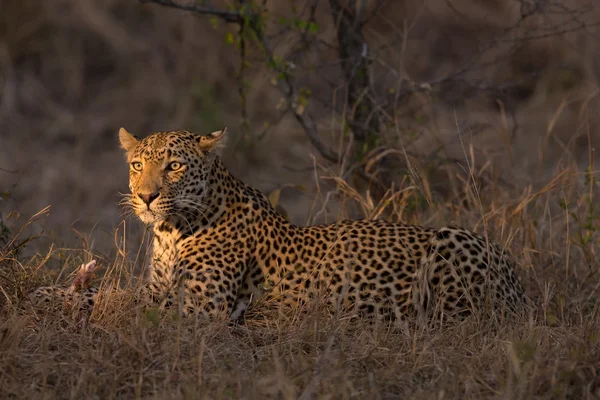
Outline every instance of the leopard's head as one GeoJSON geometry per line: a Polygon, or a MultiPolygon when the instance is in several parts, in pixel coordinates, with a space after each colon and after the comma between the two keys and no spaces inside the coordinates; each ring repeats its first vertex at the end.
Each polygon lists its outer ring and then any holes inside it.
{"type": "Polygon", "coordinates": [[[150,225],[165,221],[174,220],[191,212],[202,213],[208,194],[208,181],[211,170],[225,142],[226,128],[207,135],[197,135],[187,131],[158,132],[140,140],[121,127],[119,134],[120,143],[125,151],[129,167],[129,186],[131,193],[125,197],[124,203],[130,207],[143,223],[150,225]]]}

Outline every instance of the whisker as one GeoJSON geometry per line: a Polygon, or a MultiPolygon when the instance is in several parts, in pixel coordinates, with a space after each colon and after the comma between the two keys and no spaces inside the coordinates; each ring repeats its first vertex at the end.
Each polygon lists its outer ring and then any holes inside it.
{"type": "Polygon", "coordinates": [[[185,207],[189,207],[194,211],[195,211],[203,217],[207,219],[207,215],[206,211],[208,210],[208,205],[189,198],[181,198],[183,199],[178,199],[179,201],[178,202],[185,207]]]}

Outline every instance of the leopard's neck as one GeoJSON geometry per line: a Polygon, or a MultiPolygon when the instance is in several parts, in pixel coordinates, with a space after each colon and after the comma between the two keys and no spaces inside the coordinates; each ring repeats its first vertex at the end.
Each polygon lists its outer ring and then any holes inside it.
{"type": "MultiPolygon", "coordinates": [[[[230,230],[232,221],[241,220],[255,213],[252,223],[261,225],[260,230],[265,235],[273,236],[286,235],[298,228],[287,221],[273,208],[265,195],[231,175],[220,159],[217,158],[207,179],[207,197],[203,202],[206,206],[203,213],[180,216],[175,219],[157,223],[154,228],[153,256],[151,278],[166,282],[172,282],[176,280],[177,266],[180,261],[178,246],[189,238],[197,238],[205,234],[212,235],[219,231],[230,230]]],[[[259,253],[270,253],[273,249],[265,249],[260,245],[265,238],[263,237],[249,242],[255,243],[259,246],[248,250],[259,258],[259,253]]],[[[251,226],[245,226],[240,229],[251,229],[251,226]]]]}
{"type": "Polygon", "coordinates": [[[169,291],[176,282],[175,278],[176,268],[179,258],[177,247],[177,239],[180,235],[178,231],[171,225],[166,222],[162,222],[155,225],[153,230],[154,234],[150,264],[149,279],[155,286],[156,291],[164,293],[169,291]]]}

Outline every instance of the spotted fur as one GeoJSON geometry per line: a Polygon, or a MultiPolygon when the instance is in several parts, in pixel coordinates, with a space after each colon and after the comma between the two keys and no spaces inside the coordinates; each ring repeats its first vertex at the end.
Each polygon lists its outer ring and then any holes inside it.
{"type": "Polygon", "coordinates": [[[232,176],[221,161],[220,150],[224,143],[226,130],[202,136],[185,131],[159,132],[139,140],[121,128],[120,139],[129,163],[129,185],[131,193],[125,201],[141,221],[152,228],[154,233],[152,257],[147,278],[150,295],[164,306],[177,303],[185,314],[224,315],[238,319],[255,298],[267,295],[285,305],[302,304],[314,296],[323,296],[330,305],[356,311],[360,315],[402,319],[422,311],[428,316],[457,317],[482,309],[487,303],[495,310],[520,311],[528,300],[515,274],[513,262],[506,252],[477,234],[458,228],[436,229],[378,220],[356,220],[306,227],[291,224],[275,211],[263,194],[232,176]]]}

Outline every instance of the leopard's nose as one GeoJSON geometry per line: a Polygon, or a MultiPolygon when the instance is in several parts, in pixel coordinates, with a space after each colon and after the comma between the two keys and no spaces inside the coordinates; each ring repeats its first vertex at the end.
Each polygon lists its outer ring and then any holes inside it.
{"type": "Polygon", "coordinates": [[[138,197],[149,207],[152,202],[153,201],[160,196],[158,192],[153,192],[155,193],[148,193],[150,194],[142,193],[138,193],[138,197]]]}

